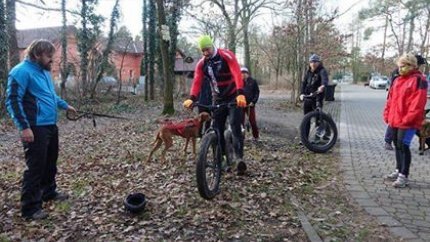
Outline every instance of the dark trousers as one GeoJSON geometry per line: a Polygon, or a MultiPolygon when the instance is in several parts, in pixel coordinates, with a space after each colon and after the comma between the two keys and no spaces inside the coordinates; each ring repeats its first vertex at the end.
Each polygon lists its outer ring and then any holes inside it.
{"type": "Polygon", "coordinates": [[[395,145],[396,159],[396,169],[400,171],[399,172],[407,177],[408,177],[411,160],[410,144],[416,131],[415,129],[404,129],[392,128],[393,132],[393,140],[395,145]]]}
{"type": "Polygon", "coordinates": [[[252,129],[252,133],[254,138],[259,138],[259,132],[256,121],[255,107],[247,107],[249,108],[245,108],[243,114],[242,124],[245,125],[246,114],[247,116],[248,114],[249,121],[252,129]]]}
{"type": "Polygon", "coordinates": [[[48,199],[56,195],[56,185],[55,178],[57,171],[57,162],[59,145],[58,134],[58,129],[56,125],[51,125],[49,126],[37,126],[31,127],[34,135],[34,142],[29,143],[25,142],[23,143],[25,155],[25,159],[27,168],[24,172],[23,178],[21,200],[21,208],[23,216],[30,216],[34,213],[42,208],[42,199],[48,199]]]}
{"type": "MultiPolygon", "coordinates": [[[[304,99],[303,107],[304,115],[305,115],[310,112],[314,111],[316,108],[316,103],[319,102],[321,110],[323,106],[323,101],[320,99],[313,98],[311,99],[304,99]]],[[[306,131],[305,136],[308,137],[309,135],[310,126],[310,122],[309,122],[306,127],[306,131]]],[[[319,120],[317,120],[317,125],[319,122],[319,120]]]]}
{"type": "Polygon", "coordinates": [[[228,116],[229,125],[231,125],[233,140],[233,146],[236,158],[243,158],[243,147],[244,139],[241,131],[242,109],[235,106],[231,107],[223,107],[215,111],[214,116],[214,128],[219,140],[218,141],[222,148],[223,154],[225,154],[225,141],[224,136],[225,124],[228,116]]]}

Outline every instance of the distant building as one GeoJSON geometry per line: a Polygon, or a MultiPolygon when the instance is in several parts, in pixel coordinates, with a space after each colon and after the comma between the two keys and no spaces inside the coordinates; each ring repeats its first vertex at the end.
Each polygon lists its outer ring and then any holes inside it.
{"type": "Polygon", "coordinates": [[[174,71],[175,73],[175,78],[177,94],[179,96],[184,96],[188,95],[192,79],[194,75],[194,71],[198,61],[199,61],[201,57],[197,58],[194,58],[186,55],[183,51],[177,49],[176,54],[174,71]]]}
{"type": "MultiPolygon", "coordinates": [[[[143,42],[139,41],[135,41],[117,40],[114,44],[112,52],[110,56],[110,62],[114,65],[118,75],[114,78],[118,78],[121,76],[121,81],[125,83],[135,83],[139,80],[141,68],[141,62],[144,55],[143,50],[143,42]],[[121,75],[119,72],[121,69],[121,75]]],[[[25,55],[25,50],[34,39],[46,39],[52,41],[56,48],[54,56],[54,62],[52,66],[52,75],[54,80],[60,80],[61,56],[62,51],[61,42],[61,35],[62,27],[49,27],[43,28],[21,30],[17,30],[17,36],[18,46],[20,50],[20,56],[22,60],[25,55]]],[[[77,28],[74,26],[67,26],[67,57],[69,64],[73,70],[75,76],[79,76],[80,58],[77,43],[77,28]]],[[[101,40],[95,52],[100,55],[103,50],[107,40],[101,40]]]]}

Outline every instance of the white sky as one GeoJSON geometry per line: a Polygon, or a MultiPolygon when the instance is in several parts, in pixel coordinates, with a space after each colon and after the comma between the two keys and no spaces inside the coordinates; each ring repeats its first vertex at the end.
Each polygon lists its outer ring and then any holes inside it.
{"type": "MultiPolygon", "coordinates": [[[[25,6],[17,2],[17,29],[24,29],[42,27],[61,26],[61,13],[38,10],[32,7],[25,6]]],[[[132,33],[134,35],[140,34],[142,27],[141,21],[142,17],[142,9],[143,1],[139,0],[120,0],[121,14],[121,22],[119,26],[125,25],[132,33]]],[[[106,17],[105,28],[108,29],[109,25],[108,20],[112,11],[113,6],[115,2],[114,0],[100,0],[96,11],[106,17]]],[[[61,0],[44,0],[47,7],[60,9],[61,5],[61,0]]],[[[80,2],[79,0],[68,0],[67,9],[79,10],[78,6],[80,2]]],[[[75,24],[70,14],[68,14],[68,24],[75,24]]],[[[40,0],[32,0],[28,2],[37,2],[40,0]]]]}
{"type": "MultiPolygon", "coordinates": [[[[36,9],[17,3],[17,29],[25,29],[39,27],[61,26],[61,16],[59,12],[48,12],[36,9]]],[[[355,18],[359,10],[368,5],[368,0],[327,0],[323,1],[323,5],[326,11],[330,11],[339,6],[339,12],[342,13],[352,6],[354,7],[335,21],[336,25],[338,26],[342,33],[349,33],[348,26],[350,22],[355,18]]],[[[120,0],[121,12],[121,22],[119,26],[125,25],[131,32],[134,36],[140,34],[142,27],[141,21],[143,0],[120,0]]],[[[99,0],[97,11],[99,13],[106,17],[105,28],[107,32],[109,25],[108,21],[115,0],[99,0]]],[[[54,8],[60,8],[61,0],[44,0],[47,7],[54,8]]],[[[79,10],[78,6],[81,0],[68,0],[68,9],[72,9],[79,10]]],[[[75,24],[70,14],[68,16],[68,24],[75,24]]],[[[272,21],[269,19],[265,21],[270,25],[272,21]]],[[[32,0],[28,2],[39,2],[39,0],[32,0]]],[[[261,18],[270,18],[267,14],[261,18]]],[[[182,23],[180,24],[185,28],[186,24],[182,23]]]]}

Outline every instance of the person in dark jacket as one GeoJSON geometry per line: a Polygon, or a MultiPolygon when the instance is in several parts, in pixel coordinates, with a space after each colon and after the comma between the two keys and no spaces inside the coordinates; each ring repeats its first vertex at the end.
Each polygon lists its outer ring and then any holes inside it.
{"type": "Polygon", "coordinates": [[[10,71],[7,87],[6,107],[10,115],[21,134],[21,139],[23,143],[27,168],[24,172],[23,178],[21,198],[21,208],[22,216],[27,219],[44,219],[49,215],[42,210],[42,201],[57,200],[64,200],[68,198],[67,194],[58,192],[55,178],[57,171],[57,163],[59,144],[57,123],[57,108],[74,112],[77,111],[56,95],[50,73],[55,47],[49,40],[34,40],[27,49],[27,58],[10,71]]]}
{"type": "Polygon", "coordinates": [[[255,141],[258,141],[259,137],[259,132],[258,127],[256,121],[255,106],[258,100],[260,91],[259,88],[258,84],[256,80],[250,76],[249,71],[246,67],[242,67],[241,69],[242,77],[244,81],[244,91],[246,99],[246,100],[249,105],[245,110],[244,114],[243,115],[243,124],[245,123],[246,115],[248,115],[249,120],[252,130],[253,137],[255,141]]]}
{"type": "MultiPolygon", "coordinates": [[[[321,57],[316,54],[312,54],[309,59],[309,67],[307,71],[304,76],[304,78],[301,84],[301,93],[299,99],[304,102],[303,107],[303,111],[305,115],[315,109],[317,105],[317,102],[319,102],[321,108],[323,107],[324,91],[325,88],[328,84],[328,74],[326,70],[321,61],[321,57]],[[316,97],[304,99],[304,95],[308,95],[316,92],[318,93],[316,97]]],[[[307,132],[309,132],[310,127],[307,127],[307,132]]]]}

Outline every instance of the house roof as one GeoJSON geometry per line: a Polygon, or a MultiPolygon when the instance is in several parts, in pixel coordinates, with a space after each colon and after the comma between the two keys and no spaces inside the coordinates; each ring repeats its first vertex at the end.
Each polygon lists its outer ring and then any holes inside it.
{"type": "MultiPolygon", "coordinates": [[[[24,49],[28,47],[33,40],[38,39],[46,39],[52,42],[59,41],[61,36],[62,26],[58,27],[50,27],[30,29],[17,30],[17,34],[18,48],[24,49]]],[[[114,44],[113,49],[119,52],[125,52],[135,54],[143,54],[143,41],[133,41],[130,43],[124,39],[117,39],[114,44]]],[[[78,29],[74,26],[67,26],[67,34],[76,34],[78,29]]],[[[106,38],[103,38],[102,43],[106,45],[106,38]]]]}
{"type": "Polygon", "coordinates": [[[176,58],[175,61],[175,66],[174,68],[175,72],[194,72],[196,66],[200,58],[192,58],[189,57],[185,58],[176,58]]]}
{"type": "MultiPolygon", "coordinates": [[[[128,39],[122,38],[118,38],[117,40],[116,38],[113,44],[113,50],[124,53],[124,52],[134,54],[143,54],[144,52],[143,45],[144,45],[143,41],[138,41],[132,40],[131,43],[128,39]]],[[[107,43],[107,38],[103,38],[102,43],[103,41],[103,45],[106,45],[107,43]]]]}
{"type": "MultiPolygon", "coordinates": [[[[31,29],[17,30],[17,34],[18,48],[20,48],[24,49],[28,47],[34,39],[46,39],[52,42],[59,40],[61,35],[62,27],[47,27],[45,28],[37,28],[31,29]]],[[[67,26],[67,33],[76,33],[77,31],[76,27],[74,26],[67,26]]]]}

